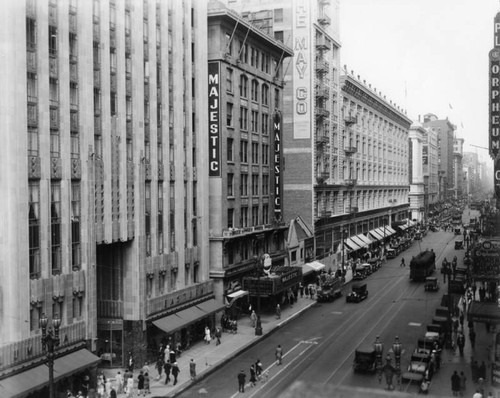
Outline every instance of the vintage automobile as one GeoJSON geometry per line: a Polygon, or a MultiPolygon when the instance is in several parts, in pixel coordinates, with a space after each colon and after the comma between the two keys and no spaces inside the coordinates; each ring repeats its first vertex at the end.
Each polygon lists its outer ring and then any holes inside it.
{"type": "Polygon", "coordinates": [[[456,250],[463,249],[464,247],[463,243],[463,239],[459,238],[460,239],[455,240],[455,248],[456,250]]]}
{"type": "Polygon", "coordinates": [[[386,254],[387,259],[391,259],[397,257],[398,252],[395,250],[391,248],[392,249],[387,249],[386,254]]]}
{"type": "Polygon", "coordinates": [[[354,272],[353,277],[354,280],[360,280],[364,279],[369,275],[372,273],[371,266],[367,264],[362,264],[357,266],[354,272]]]}
{"type": "Polygon", "coordinates": [[[361,266],[364,267],[369,267],[370,269],[370,274],[374,272],[379,268],[376,267],[376,263],[372,263],[366,262],[367,263],[362,263],[361,266]]]}
{"type": "Polygon", "coordinates": [[[319,280],[319,286],[317,290],[317,302],[323,302],[332,301],[336,298],[341,296],[342,283],[341,279],[333,275],[325,274],[320,275],[319,280]]]}
{"type": "Polygon", "coordinates": [[[382,263],[381,262],[380,258],[377,257],[377,258],[368,259],[367,262],[367,263],[371,265],[372,269],[376,270],[380,268],[382,263]]]}
{"type": "Polygon", "coordinates": [[[360,283],[352,285],[352,291],[346,295],[346,302],[359,302],[367,298],[368,294],[367,288],[367,284],[365,283],[360,283]]]}
{"type": "Polygon", "coordinates": [[[454,230],[454,234],[456,235],[460,235],[461,233],[461,228],[455,228],[454,230]]]}
{"type": "MultiPolygon", "coordinates": [[[[410,363],[408,367],[408,372],[419,374],[423,376],[425,376],[425,374],[429,366],[430,359],[430,355],[425,354],[421,353],[413,353],[410,359],[410,363]]],[[[403,377],[404,379],[404,374],[403,377]]]]}
{"type": "Polygon", "coordinates": [[[430,338],[426,338],[425,336],[420,338],[417,341],[417,345],[415,349],[413,354],[419,354],[424,355],[430,357],[430,356],[432,352],[435,348],[435,340],[430,338]]]}
{"type": "Polygon", "coordinates": [[[374,348],[368,345],[364,345],[357,348],[355,351],[353,366],[353,371],[371,372],[375,372],[377,369],[376,353],[374,348]]]}
{"type": "Polygon", "coordinates": [[[424,288],[425,291],[438,291],[439,289],[439,285],[438,278],[434,277],[427,277],[425,281],[424,288]]]}
{"type": "Polygon", "coordinates": [[[417,240],[421,240],[422,238],[422,233],[420,232],[416,232],[414,236],[414,239],[417,240]]]}

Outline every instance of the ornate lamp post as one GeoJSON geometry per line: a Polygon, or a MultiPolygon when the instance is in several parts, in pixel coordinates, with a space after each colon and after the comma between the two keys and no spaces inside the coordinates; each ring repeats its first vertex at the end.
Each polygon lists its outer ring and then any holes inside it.
{"type": "Polygon", "coordinates": [[[257,274],[257,316],[255,330],[255,334],[256,336],[260,336],[263,334],[261,321],[260,314],[261,310],[260,309],[260,278],[263,266],[263,261],[262,257],[254,256],[255,266],[257,274]]]}
{"type": "Polygon", "coordinates": [[[381,341],[379,336],[376,336],[376,339],[374,343],[373,342],[373,347],[375,351],[376,357],[376,367],[379,372],[379,383],[381,382],[382,376],[381,370],[382,366],[382,361],[383,345],[381,341]]]}
{"type": "Polygon", "coordinates": [[[58,315],[54,315],[51,326],[47,331],[48,325],[48,319],[43,312],[39,320],[39,325],[42,330],[42,345],[46,352],[47,364],[49,368],[49,384],[50,398],[55,398],[54,383],[54,373],[53,368],[54,364],[55,352],[56,347],[58,346],[60,341],[59,334],[59,329],[61,324],[61,320],[58,315]]]}
{"type": "Polygon", "coordinates": [[[401,364],[402,345],[399,340],[399,336],[396,336],[392,346],[393,351],[395,359],[395,365],[398,377],[398,384],[400,384],[401,364]]]}

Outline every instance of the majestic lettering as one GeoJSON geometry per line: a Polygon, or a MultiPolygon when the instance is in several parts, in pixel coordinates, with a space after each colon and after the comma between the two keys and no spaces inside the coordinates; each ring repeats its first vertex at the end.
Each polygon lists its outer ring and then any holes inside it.
{"type": "Polygon", "coordinates": [[[219,99],[220,95],[220,86],[219,82],[220,72],[219,62],[208,62],[208,103],[209,125],[209,149],[208,153],[209,163],[209,177],[221,177],[220,164],[220,103],[219,99]]]}
{"type": "Polygon", "coordinates": [[[281,116],[279,112],[276,112],[274,115],[273,125],[274,141],[274,216],[277,221],[281,221],[282,217],[281,189],[281,116]]]}

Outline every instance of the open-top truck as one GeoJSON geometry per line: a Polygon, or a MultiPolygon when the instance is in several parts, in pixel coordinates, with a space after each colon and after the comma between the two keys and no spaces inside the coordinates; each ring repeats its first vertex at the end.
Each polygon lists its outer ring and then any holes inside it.
{"type": "Polygon", "coordinates": [[[340,278],[336,277],[332,274],[325,273],[320,275],[319,280],[320,284],[317,290],[317,302],[326,301],[333,301],[337,297],[341,297],[341,290],[342,284],[340,278]]]}
{"type": "Polygon", "coordinates": [[[436,268],[435,263],[436,254],[431,250],[427,250],[420,253],[416,256],[411,259],[410,264],[410,280],[415,281],[425,281],[426,278],[434,272],[436,268]]]}

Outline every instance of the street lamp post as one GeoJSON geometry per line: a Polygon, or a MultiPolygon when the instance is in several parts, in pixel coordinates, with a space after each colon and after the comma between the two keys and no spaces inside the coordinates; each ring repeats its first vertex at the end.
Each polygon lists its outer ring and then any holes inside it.
{"type": "Polygon", "coordinates": [[[381,382],[382,376],[382,363],[383,345],[381,341],[379,336],[376,336],[376,339],[374,343],[373,342],[373,347],[375,351],[376,359],[376,368],[379,373],[379,383],[381,382]]]}
{"type": "Polygon", "coordinates": [[[46,352],[47,364],[49,368],[49,398],[55,398],[54,383],[54,372],[53,368],[54,364],[55,352],[56,347],[58,346],[60,341],[59,334],[59,329],[61,324],[61,320],[58,315],[54,315],[52,321],[52,325],[48,330],[48,319],[43,312],[39,320],[39,325],[42,330],[42,346],[46,352]]]}
{"type": "Polygon", "coordinates": [[[255,330],[255,334],[256,336],[260,336],[263,334],[260,313],[261,313],[260,304],[260,278],[262,270],[262,258],[256,256],[254,257],[257,273],[257,316],[255,330]]]}
{"type": "Polygon", "coordinates": [[[401,363],[402,345],[399,340],[399,336],[396,336],[394,341],[392,347],[394,353],[395,361],[395,365],[398,377],[398,384],[400,384],[401,367],[401,363]]]}

